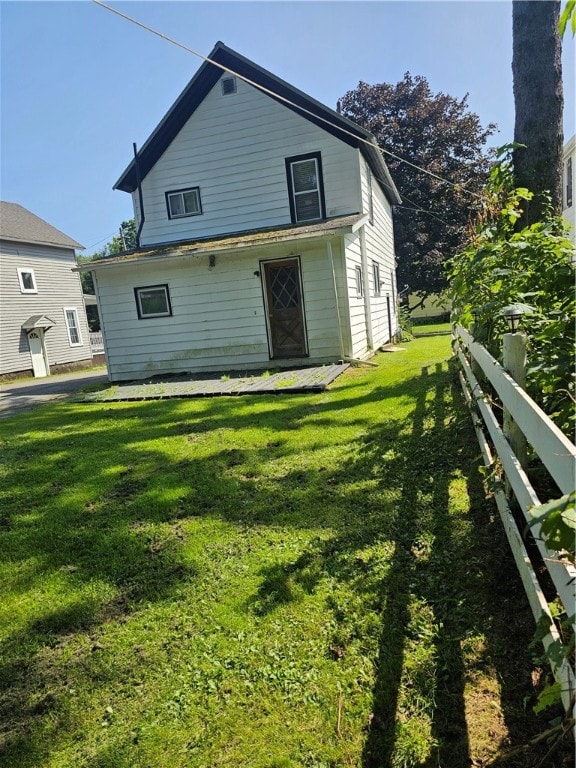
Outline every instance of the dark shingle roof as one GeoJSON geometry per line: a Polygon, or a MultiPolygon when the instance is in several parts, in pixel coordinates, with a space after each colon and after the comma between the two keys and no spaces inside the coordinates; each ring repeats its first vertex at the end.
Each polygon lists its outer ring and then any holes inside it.
{"type": "Polygon", "coordinates": [[[52,246],[61,246],[74,249],[84,249],[82,245],[20,205],[15,203],[0,201],[0,238],[12,241],[33,243],[52,246]]]}
{"type": "MultiPolygon", "coordinates": [[[[137,155],[141,180],[145,177],[221,76],[225,70],[236,73],[261,86],[277,96],[269,95],[291,110],[301,115],[346,143],[359,149],[365,157],[391,204],[399,204],[401,200],[375,139],[369,132],[226,46],[219,41],[207,58],[219,65],[205,61],[139,151],[137,155]]],[[[138,184],[135,161],[133,159],[113,188],[133,193],[138,184]]]]}

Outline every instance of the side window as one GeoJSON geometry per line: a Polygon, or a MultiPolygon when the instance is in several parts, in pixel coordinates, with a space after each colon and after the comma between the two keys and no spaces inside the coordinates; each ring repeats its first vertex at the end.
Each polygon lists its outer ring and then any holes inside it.
{"type": "Polygon", "coordinates": [[[573,158],[569,157],[566,163],[566,175],[565,198],[565,208],[571,208],[573,201],[573,183],[572,185],[573,171],[572,159],[573,158]]]}
{"type": "Polygon", "coordinates": [[[199,187],[196,187],[187,189],[165,192],[168,215],[170,219],[186,217],[202,214],[200,191],[199,187]]]}
{"type": "Polygon", "coordinates": [[[20,289],[22,293],[38,293],[35,275],[33,269],[29,268],[17,268],[20,289]]]}
{"type": "Polygon", "coordinates": [[[356,296],[358,298],[362,298],[364,294],[363,287],[363,279],[362,270],[361,266],[355,266],[355,274],[356,296]]]}
{"type": "Polygon", "coordinates": [[[374,287],[374,296],[381,296],[381,288],[380,269],[380,265],[376,262],[372,262],[372,266],[374,287]]]}
{"type": "Polygon", "coordinates": [[[374,211],[373,196],[372,175],[371,171],[368,167],[367,171],[368,175],[367,177],[368,183],[368,203],[369,223],[372,224],[374,223],[374,211]]]}
{"type": "Polygon", "coordinates": [[[78,346],[82,345],[82,340],[77,309],[73,306],[68,308],[64,308],[64,313],[70,346],[78,346]]]}
{"type": "Polygon", "coordinates": [[[141,319],[172,316],[172,312],[169,293],[169,289],[167,284],[152,286],[134,288],[138,317],[141,319]]]}
{"type": "Polygon", "coordinates": [[[291,216],[293,223],[316,221],[326,218],[321,161],[321,156],[319,152],[285,159],[291,216]]]}

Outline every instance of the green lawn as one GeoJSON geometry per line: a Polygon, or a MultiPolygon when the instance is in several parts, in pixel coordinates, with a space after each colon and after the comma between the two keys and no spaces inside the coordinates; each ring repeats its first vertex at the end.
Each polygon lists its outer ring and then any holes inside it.
{"type": "Polygon", "coordinates": [[[451,324],[447,322],[436,323],[432,322],[424,322],[417,325],[413,325],[412,332],[416,337],[431,334],[444,333],[449,334],[451,331],[451,324]]]}
{"type": "MultiPolygon", "coordinates": [[[[404,767],[485,765],[508,746],[522,743],[547,723],[536,720],[529,707],[541,682],[526,649],[534,628],[491,502],[485,500],[478,469],[478,449],[448,363],[449,337],[432,337],[405,344],[405,351],[378,355],[379,368],[350,369],[325,394],[257,396],[110,404],[56,403],[1,422],[0,573],[3,586],[0,610],[0,764],[6,768],[174,768],[186,767],[331,768],[338,766],[404,767]]],[[[543,752],[536,751],[506,766],[536,765],[543,752]]]]}

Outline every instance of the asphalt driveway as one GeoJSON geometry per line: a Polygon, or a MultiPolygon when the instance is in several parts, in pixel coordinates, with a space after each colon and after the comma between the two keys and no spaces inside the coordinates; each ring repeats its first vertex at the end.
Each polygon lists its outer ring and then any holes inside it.
{"type": "Polygon", "coordinates": [[[14,415],[38,405],[52,400],[65,398],[85,386],[98,383],[107,383],[108,377],[105,368],[99,368],[94,370],[64,374],[60,374],[38,379],[28,379],[15,382],[0,383],[0,418],[14,415]]]}

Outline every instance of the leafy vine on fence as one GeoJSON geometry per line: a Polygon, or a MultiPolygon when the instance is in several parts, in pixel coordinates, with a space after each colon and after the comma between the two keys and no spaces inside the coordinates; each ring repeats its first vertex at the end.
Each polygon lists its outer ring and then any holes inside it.
{"type": "Polygon", "coordinates": [[[516,226],[522,212],[522,206],[534,196],[528,189],[514,187],[511,158],[514,145],[508,145],[500,149],[485,192],[484,208],[467,247],[450,262],[448,267],[454,320],[465,326],[475,322],[475,338],[487,347],[495,357],[500,357],[503,334],[507,332],[506,321],[501,312],[505,306],[516,302],[530,305],[531,312],[523,317],[522,329],[527,335],[528,356],[527,389],[530,395],[568,436],[573,434],[575,410],[574,373],[574,319],[576,306],[574,288],[574,248],[567,236],[566,222],[548,206],[541,221],[517,231],[516,226]]]}

